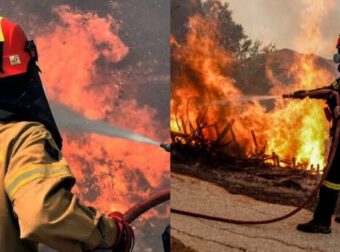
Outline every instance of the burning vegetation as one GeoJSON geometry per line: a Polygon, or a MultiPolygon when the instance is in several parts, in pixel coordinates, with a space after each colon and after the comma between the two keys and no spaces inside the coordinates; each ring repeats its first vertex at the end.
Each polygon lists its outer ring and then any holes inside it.
{"type": "MultiPolygon", "coordinates": [[[[171,43],[172,53],[171,134],[176,153],[192,153],[199,157],[220,158],[230,161],[242,160],[249,162],[254,161],[272,165],[295,167],[308,170],[322,170],[326,164],[328,140],[328,128],[329,124],[324,115],[324,103],[308,99],[301,101],[283,101],[279,95],[301,89],[312,89],[328,85],[335,79],[332,67],[319,66],[320,61],[328,62],[313,54],[300,54],[285,50],[276,50],[273,45],[264,46],[258,41],[253,42],[244,35],[242,27],[234,23],[227,5],[215,0],[198,1],[173,1],[174,19],[184,21],[184,25],[173,21],[171,43]]],[[[331,4],[326,9],[321,0],[312,4],[316,9],[311,16],[301,13],[301,34],[295,39],[312,52],[317,43],[322,40],[319,24],[331,4]]]]}

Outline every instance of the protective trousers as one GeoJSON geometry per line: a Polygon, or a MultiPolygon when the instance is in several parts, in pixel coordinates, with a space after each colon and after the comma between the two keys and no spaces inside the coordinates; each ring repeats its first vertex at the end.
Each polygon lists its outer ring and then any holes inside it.
{"type": "Polygon", "coordinates": [[[339,169],[340,161],[340,149],[338,146],[335,157],[333,161],[329,172],[325,180],[320,189],[319,194],[319,199],[318,204],[314,213],[313,221],[318,224],[329,226],[331,225],[332,214],[333,215],[335,211],[340,188],[340,167],[339,169]]]}

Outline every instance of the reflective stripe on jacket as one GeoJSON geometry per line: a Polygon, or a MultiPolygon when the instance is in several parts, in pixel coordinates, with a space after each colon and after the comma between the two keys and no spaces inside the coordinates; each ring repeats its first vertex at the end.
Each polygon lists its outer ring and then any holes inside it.
{"type": "Polygon", "coordinates": [[[31,122],[22,122],[4,123],[0,122],[0,251],[13,251],[18,252],[37,251],[37,243],[42,243],[61,252],[79,252],[96,248],[106,248],[112,246],[117,234],[116,224],[110,219],[100,214],[92,208],[81,205],[78,200],[70,191],[75,182],[74,178],[66,162],[50,134],[42,124],[31,122]]]}

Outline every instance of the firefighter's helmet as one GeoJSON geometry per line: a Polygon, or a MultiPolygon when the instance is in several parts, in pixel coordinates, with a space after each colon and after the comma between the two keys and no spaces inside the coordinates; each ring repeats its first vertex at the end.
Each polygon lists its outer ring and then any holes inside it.
{"type": "Polygon", "coordinates": [[[26,73],[30,61],[39,59],[38,58],[36,47],[33,41],[29,41],[26,36],[24,32],[20,26],[3,17],[0,17],[0,78],[3,78],[26,73]]]}

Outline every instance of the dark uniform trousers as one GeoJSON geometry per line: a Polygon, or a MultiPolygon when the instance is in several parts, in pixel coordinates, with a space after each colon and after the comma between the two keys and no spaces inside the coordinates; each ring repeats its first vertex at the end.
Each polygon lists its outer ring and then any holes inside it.
{"type": "Polygon", "coordinates": [[[329,226],[331,225],[331,220],[336,208],[336,205],[340,188],[340,149],[338,146],[335,157],[333,161],[329,172],[325,180],[320,189],[319,194],[319,201],[315,211],[313,221],[318,224],[329,226]]]}

